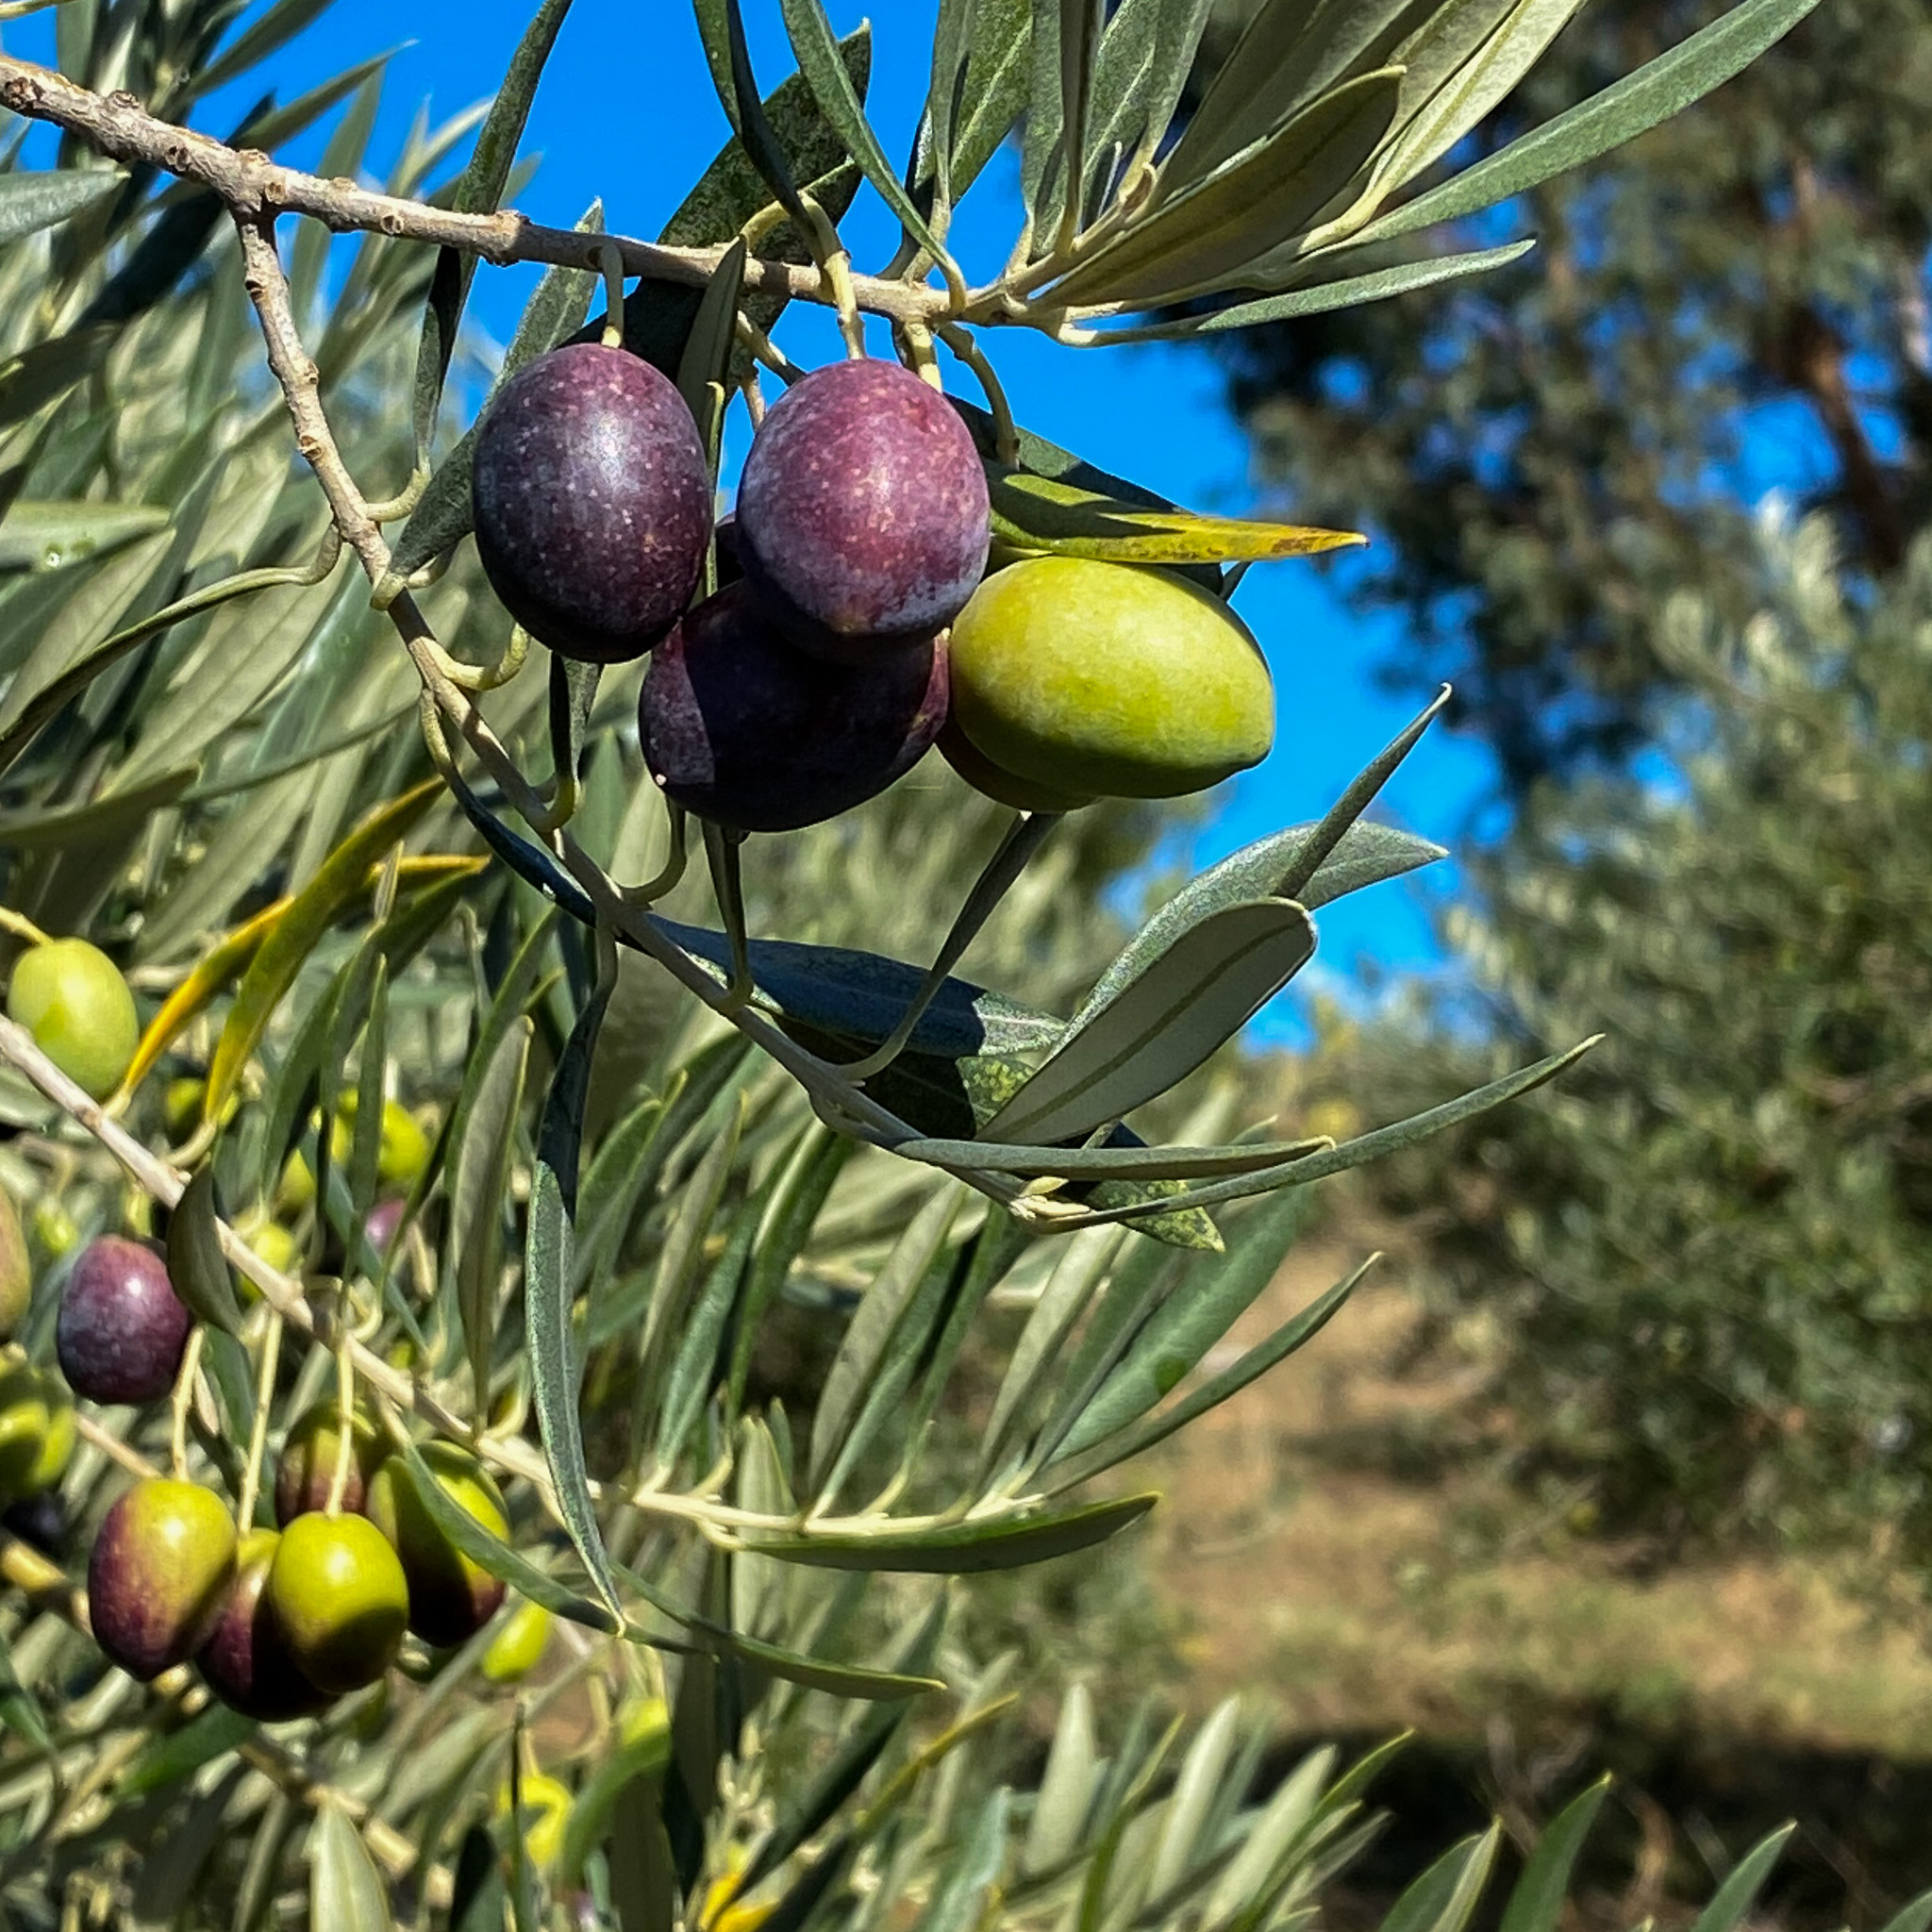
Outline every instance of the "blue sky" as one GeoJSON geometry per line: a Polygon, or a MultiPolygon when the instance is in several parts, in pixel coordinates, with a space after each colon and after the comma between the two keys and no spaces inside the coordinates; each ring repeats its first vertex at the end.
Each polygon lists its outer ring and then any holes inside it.
{"type": "MultiPolygon", "coordinates": [[[[685,0],[575,0],[536,101],[525,145],[542,163],[519,203],[532,217],[567,225],[601,194],[610,229],[653,236],[726,134],[685,0]]],[[[1371,671],[1402,644],[1396,622],[1364,623],[1342,608],[1332,567],[1291,562],[1254,569],[1236,603],[1266,648],[1276,678],[1280,724],[1274,754],[1224,791],[1174,856],[1206,863],[1282,824],[1319,815],[1357,767],[1404,724],[1413,707],[1375,689],[1371,671]]],[[[1257,495],[1245,442],[1223,404],[1218,370],[1204,353],[1164,346],[1068,351],[1024,329],[994,334],[988,342],[1021,421],[1096,462],[1201,510],[1293,512],[1257,495]]],[[[378,169],[393,155],[421,100],[441,119],[493,92],[530,11],[529,0],[335,0],[317,24],[274,58],[264,73],[285,101],[367,55],[396,47],[371,157],[378,169]]],[[[1367,967],[1429,966],[1439,960],[1420,887],[1393,884],[1324,911],[1319,982],[1343,990],[1367,967]]],[[[1480,745],[1439,732],[1424,742],[1384,796],[1387,816],[1447,842],[1489,788],[1490,765],[1480,745]]],[[[935,0],[882,0],[875,12],[872,112],[889,156],[904,156],[924,98],[935,0]]],[[[1017,220],[1016,160],[998,156],[960,209],[952,240],[971,274],[991,275],[1005,258],[1017,220]]],[[[497,340],[508,338],[530,282],[528,273],[483,269],[471,315],[497,340]]],[[[859,268],[878,265],[897,241],[896,225],[868,190],[843,227],[859,268]]],[[[746,0],[754,58],[766,92],[792,66],[772,0],[746,0]]],[[[830,325],[795,305],[782,333],[793,357],[814,363],[840,353],[830,325]]],[[[42,15],[6,28],[5,45],[27,58],[47,58],[52,33],[42,15]]],[[[220,133],[253,102],[251,97],[208,103],[195,119],[220,133]]],[[[1291,1039],[1299,1032],[1299,1002],[1284,1001],[1263,1022],[1263,1031],[1291,1039]]],[[[862,5],[827,0],[841,32],[867,17],[862,5]]],[[[320,133],[285,151],[286,160],[313,163],[320,133]]],[[[1455,888],[1452,868],[1426,874],[1433,896],[1455,888]]]]}

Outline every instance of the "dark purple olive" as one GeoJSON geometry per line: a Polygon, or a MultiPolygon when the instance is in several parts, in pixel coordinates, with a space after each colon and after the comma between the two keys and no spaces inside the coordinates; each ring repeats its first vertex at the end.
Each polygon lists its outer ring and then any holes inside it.
{"type": "Polygon", "coordinates": [[[499,600],[533,637],[566,657],[599,662],[630,660],[649,650],[686,608],[698,582],[711,531],[713,484],[694,422],[676,388],[652,365],[624,350],[582,342],[561,348],[526,366],[502,387],[482,419],[474,451],[473,510],[479,557],[499,600]]]}
{"type": "Polygon", "coordinates": [[[808,650],[847,662],[876,658],[882,646],[921,641],[950,625],[981,580],[990,549],[989,500],[984,470],[969,431],[941,394],[895,362],[847,360],[807,374],[774,404],[757,433],[745,463],[738,497],[736,547],[743,571],[793,637],[808,650]]]}
{"type": "Polygon", "coordinates": [[[863,670],[832,664],[796,650],[772,625],[748,584],[723,591],[689,615],[654,655],[640,699],[640,730],[646,764],[670,799],[705,819],[742,832],[789,830],[827,820],[876,795],[917,762],[945,720],[946,658],[943,641],[905,647],[863,670]]]}
{"type": "Polygon", "coordinates": [[[139,1404],[168,1394],[179,1369],[192,1317],[174,1292],[161,1256],[142,1242],[106,1235],[90,1242],[75,1261],[63,1289],[57,1324],[57,1352],[63,1374],[75,1393],[103,1404],[139,1404]]]}
{"type": "Polygon", "coordinates": [[[212,1630],[195,1653],[196,1667],[213,1693],[231,1708],[258,1722],[282,1722],[321,1711],[330,1700],[301,1674],[289,1641],[266,1597],[266,1583],[281,1536],[275,1531],[258,1527],[241,1539],[233,1579],[212,1630]]]}
{"type": "Polygon", "coordinates": [[[88,1581],[90,1622],[96,1642],[111,1660],[142,1682],[185,1660],[206,1640],[219,1615],[233,1574],[238,1538],[227,1509],[212,1491],[184,1481],[157,1477],[140,1481],[115,1503],[103,1521],[90,1556],[88,1581]]]}

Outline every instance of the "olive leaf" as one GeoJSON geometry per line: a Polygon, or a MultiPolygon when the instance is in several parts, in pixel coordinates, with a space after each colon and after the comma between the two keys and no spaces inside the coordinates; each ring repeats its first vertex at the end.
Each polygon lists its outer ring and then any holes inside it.
{"type": "Polygon", "coordinates": [[[502,1226],[519,1115],[535,1027],[525,1013],[510,1021],[490,1052],[471,1063],[481,1074],[473,1090],[465,1079],[462,1138],[453,1142],[455,1168],[450,1192],[450,1242],[458,1309],[478,1412],[487,1412],[502,1260],[502,1226]]]}
{"type": "MultiPolygon", "coordinates": [[[[102,557],[169,525],[172,512],[159,507],[136,504],[47,501],[15,498],[0,520],[0,572],[60,569],[94,557],[102,557]]],[[[0,175],[0,189],[13,177],[0,175]]]]}
{"type": "Polygon", "coordinates": [[[221,1242],[213,1165],[204,1165],[190,1178],[171,1214],[167,1229],[166,1262],[169,1280],[178,1299],[199,1320],[234,1337],[241,1333],[242,1313],[221,1242]]]}
{"type": "Polygon", "coordinates": [[[1502,1918],[1499,1932],[1557,1932],[1574,1865],[1613,1781],[1607,1774],[1576,1796],[1541,1831],[1535,1847],[1522,1870],[1502,1918]]]}
{"type": "MultiPolygon", "coordinates": [[[[572,0],[542,0],[512,56],[508,72],[483,123],[471,159],[455,187],[450,205],[461,213],[493,212],[502,199],[541,75],[572,0]]],[[[417,462],[425,464],[464,305],[477,266],[475,255],[446,247],[439,252],[425,307],[414,380],[413,421],[417,462]]]]}
{"type": "Polygon", "coordinates": [[[1367,542],[1361,534],[1147,508],[1126,500],[1098,493],[1023,470],[987,464],[992,534],[1014,548],[1115,562],[1173,565],[1266,560],[1318,555],[1367,542]]]}
{"type": "MultiPolygon", "coordinates": [[[[957,9],[969,17],[970,34],[963,74],[949,70],[942,95],[937,62],[927,121],[937,127],[941,102],[946,119],[943,206],[957,205],[1009,135],[1024,108],[1030,83],[1032,34],[1032,0],[976,0],[957,9]]],[[[936,135],[921,147],[911,174],[919,186],[937,185],[940,142],[936,135]]]]}
{"type": "Polygon", "coordinates": [[[1199,182],[1165,196],[1158,191],[1132,221],[1052,287],[1049,299],[1057,306],[1076,307],[1118,303],[1142,308],[1240,284],[1248,266],[1303,233],[1357,175],[1390,131],[1399,107],[1402,71],[1392,67],[1357,77],[1315,101],[1199,182]]]}
{"type": "Polygon", "coordinates": [[[1074,1026],[1040,1070],[982,1130],[988,1140],[1058,1141],[1082,1137],[1174,1087],[1231,1038],[1313,957],[1316,931],[1305,908],[1290,899],[1257,897],[1218,907],[1180,933],[1153,961],[1074,1026]]]}
{"type": "Polygon", "coordinates": [[[40,172],[11,172],[0,176],[0,245],[55,225],[97,205],[120,192],[126,178],[120,171],[67,168],[40,172]]]}
{"type": "Polygon", "coordinates": [[[1025,1566],[1091,1547],[1109,1539],[1141,1519],[1160,1498],[1148,1492],[1061,1511],[1038,1511],[1004,1519],[981,1519],[929,1529],[822,1533],[777,1539],[747,1537],[745,1545],[755,1553],[807,1566],[844,1570],[951,1574],[970,1574],[1025,1566]]]}

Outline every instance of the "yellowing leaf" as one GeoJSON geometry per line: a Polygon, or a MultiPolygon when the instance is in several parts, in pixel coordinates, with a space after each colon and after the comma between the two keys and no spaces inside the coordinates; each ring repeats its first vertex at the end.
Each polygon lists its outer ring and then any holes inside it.
{"type": "Polygon", "coordinates": [[[346,837],[290,905],[257,951],[239,990],[213,1057],[204,1096],[204,1121],[217,1121],[277,1006],[293,982],[302,965],[346,901],[362,888],[371,865],[406,835],[442,790],[442,780],[432,777],[377,809],[346,837]]]}
{"type": "Polygon", "coordinates": [[[994,538],[1014,548],[1112,562],[1177,565],[1274,560],[1313,555],[1367,543],[1362,534],[1259,521],[1202,516],[1176,509],[1155,509],[1024,471],[989,465],[989,490],[994,538]]]}

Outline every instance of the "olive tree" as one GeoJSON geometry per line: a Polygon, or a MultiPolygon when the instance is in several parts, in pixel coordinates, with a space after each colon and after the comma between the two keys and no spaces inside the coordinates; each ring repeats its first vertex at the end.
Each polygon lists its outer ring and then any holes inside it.
{"type": "MultiPolygon", "coordinates": [[[[1184,129],[1173,125],[1207,8],[1196,0],[942,5],[917,151],[896,169],[865,120],[867,42],[785,0],[798,74],[761,92],[735,0],[693,8],[730,136],[655,242],[514,212],[518,141],[569,0],[543,0],[482,117],[415,131],[384,187],[358,177],[379,83],[372,62],[211,139],[190,117],[316,10],[280,0],[242,28],[229,0],[140,9],[66,0],[58,72],[0,56],[0,106],[61,131],[57,167],[1,175],[1,761],[9,974],[4,1304],[17,1321],[0,1422],[9,1672],[0,1686],[0,1890],[26,1924],[311,1922],[750,1926],[863,1922],[1274,1924],[1299,1918],[1365,1840],[1368,1760],[1340,1776],[1324,1753],[1253,1805],[1260,1741],[1223,1711],[1180,1753],[1145,1710],[1107,1740],[1074,1692],[1037,1790],[1012,1790],[990,1735],[1011,1701],[949,1623],[950,1579],[1101,1545],[1153,1506],[1104,1478],[1292,1354],[1342,1306],[1358,1271],[1216,1374],[1196,1372],[1276,1272],[1311,1183],[1489,1110],[1561,1072],[1574,1048],[1346,1143],[1248,1132],[1175,1094],[1310,958],[1321,906],[1439,856],[1362,816],[1432,707],[1335,804],[1190,882],[1073,986],[1098,925],[1083,902],[1137,821],[1098,801],[1176,796],[1258,758],[1274,735],[1266,666],[1228,601],[1245,566],[1350,542],[1348,534],[1194,516],[1015,423],[988,344],[1022,326],[1077,349],[1320,312],[1483,272],[1530,245],[1433,254],[1427,232],[1607,150],[1742,67],[1807,10],[1807,0],[1753,1],[1467,173],[1457,145],[1574,9],[1569,0],[1268,7],[1184,129]],[[510,261],[546,267],[476,424],[450,425],[446,389],[474,276],[510,261]],[[1019,139],[1024,210],[1008,262],[976,283],[947,248],[952,210],[1008,138],[1019,139]],[[904,227],[893,260],[858,274],[838,225],[863,185],[904,227]],[[781,346],[786,308],[831,308],[850,356],[805,373],[781,346]],[[741,406],[756,430],[734,520],[713,522],[722,423],[741,406]],[[862,861],[902,961],[826,901],[862,861]],[[340,106],[321,173],[281,165],[273,149],[340,106]],[[802,1315],[826,1359],[790,1377],[770,1344],[802,1315]],[[957,773],[936,795],[888,789],[933,743],[957,773]],[[981,1340],[994,1297],[1024,1319],[996,1353],[981,1340]],[[954,976],[975,939],[1008,991],[954,976]]],[[[1459,1927],[1491,1872],[1493,1830],[1419,1876],[1391,1923],[1459,1927]]],[[[1553,1824],[1511,1900],[1514,1932],[1552,1925],[1600,1787],[1553,1824]]],[[[1777,1853],[1774,1839],[1739,1865],[1707,1924],[1734,1924],[1777,1853]]]]}

